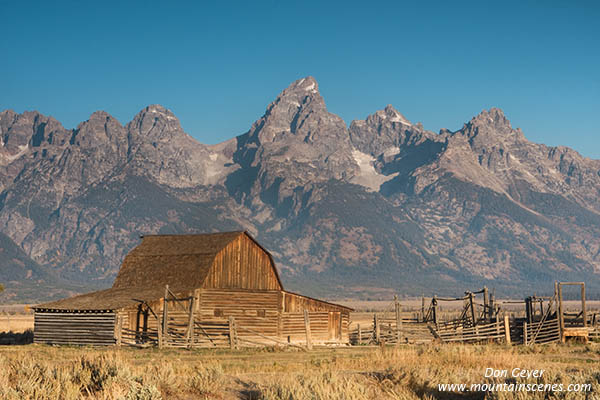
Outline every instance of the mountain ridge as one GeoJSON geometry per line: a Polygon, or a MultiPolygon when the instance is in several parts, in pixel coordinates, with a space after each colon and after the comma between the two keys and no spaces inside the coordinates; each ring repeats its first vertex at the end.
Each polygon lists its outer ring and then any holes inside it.
{"type": "MultiPolygon", "coordinates": [[[[592,288],[600,283],[600,220],[600,160],[587,159],[572,149],[532,143],[496,108],[480,112],[456,131],[427,132],[420,123],[415,124],[390,105],[348,125],[327,109],[313,77],[299,79],[283,90],[246,132],[216,145],[202,144],[184,132],[176,116],[162,105],[148,105],[124,125],[102,110],[69,131],[58,121],[34,111],[18,114],[10,110],[0,111],[0,231],[38,267],[40,276],[48,273],[72,287],[108,287],[127,251],[136,245],[140,233],[187,233],[246,228],[274,254],[284,280],[294,288],[314,295],[370,297],[400,289],[415,295],[430,289],[452,291],[468,285],[488,284],[505,293],[540,289],[543,283],[575,276],[589,281],[592,288]]],[[[6,292],[15,299],[30,283],[12,267],[0,269],[0,279],[15,283],[6,292]]]]}

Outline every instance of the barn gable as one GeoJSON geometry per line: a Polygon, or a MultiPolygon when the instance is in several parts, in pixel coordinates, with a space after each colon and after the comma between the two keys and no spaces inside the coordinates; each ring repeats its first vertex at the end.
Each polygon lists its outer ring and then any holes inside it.
{"type": "Polygon", "coordinates": [[[216,254],[212,267],[205,278],[203,288],[226,288],[272,290],[283,290],[272,256],[250,236],[245,232],[238,236],[216,254]]]}

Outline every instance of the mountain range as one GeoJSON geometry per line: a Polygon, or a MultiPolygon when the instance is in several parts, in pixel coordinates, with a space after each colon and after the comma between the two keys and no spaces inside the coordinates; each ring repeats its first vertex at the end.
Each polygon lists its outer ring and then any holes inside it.
{"type": "Polygon", "coordinates": [[[521,295],[551,291],[553,280],[587,281],[589,294],[600,289],[600,160],[587,159],[568,147],[552,147],[531,142],[496,108],[483,111],[455,131],[444,129],[437,133],[425,130],[421,124],[411,122],[391,105],[347,126],[342,119],[328,111],[315,79],[308,77],[294,82],[278,96],[247,132],[217,145],[203,145],[184,132],[175,114],[160,105],[147,106],[124,126],[105,111],[97,111],[74,129],[65,129],[60,122],[33,110],[19,114],[8,109],[0,113],[0,281],[6,286],[5,301],[38,301],[110,286],[126,253],[140,242],[140,235],[156,233],[187,233],[245,229],[272,252],[287,288],[326,298],[387,298],[391,295],[453,294],[487,285],[501,295],[521,295]]]}

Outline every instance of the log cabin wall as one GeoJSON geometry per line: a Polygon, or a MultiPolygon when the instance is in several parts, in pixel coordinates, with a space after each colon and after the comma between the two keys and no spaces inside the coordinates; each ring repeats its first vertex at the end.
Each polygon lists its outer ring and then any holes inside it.
{"type": "Polygon", "coordinates": [[[268,253],[264,250],[246,234],[239,236],[220,251],[216,256],[212,266],[204,282],[203,288],[225,288],[271,290],[281,290],[282,288],[277,277],[274,264],[268,253]]]}
{"type": "Polygon", "coordinates": [[[303,310],[309,311],[309,315],[311,334],[315,343],[336,342],[348,343],[349,339],[349,310],[343,307],[289,292],[282,291],[280,298],[280,307],[282,311],[282,335],[293,343],[306,341],[303,310]]]}
{"type": "MultiPolygon", "coordinates": [[[[276,338],[280,337],[279,312],[279,291],[265,291],[222,289],[202,289],[199,294],[199,316],[202,321],[224,321],[231,317],[235,317],[235,322],[238,327],[238,336],[259,343],[265,343],[263,338],[259,337],[253,332],[257,332],[263,335],[276,338]]],[[[266,343],[272,345],[274,343],[266,343]]]]}
{"type": "MultiPolygon", "coordinates": [[[[308,313],[312,342],[315,344],[340,343],[348,343],[349,339],[348,333],[349,321],[349,314],[331,311],[312,311],[308,313]]],[[[281,335],[283,339],[291,343],[302,344],[306,343],[306,336],[304,312],[282,313],[282,326],[281,335]]]]}
{"type": "Polygon", "coordinates": [[[268,316],[277,317],[278,313],[279,297],[279,291],[260,291],[228,289],[202,289],[199,293],[198,303],[200,310],[201,320],[220,319],[227,318],[232,316],[237,319],[241,317],[264,317],[268,316]]]}
{"type": "MultiPolygon", "coordinates": [[[[291,343],[302,344],[306,343],[306,335],[304,313],[302,312],[296,312],[294,313],[286,313],[282,315],[282,337],[287,341],[291,343]]],[[[329,312],[309,312],[310,329],[312,342],[316,344],[330,341],[329,326],[328,327],[329,312]]]]}
{"type": "MultiPolygon", "coordinates": [[[[282,312],[285,293],[281,291],[264,291],[233,289],[198,289],[193,292],[177,294],[178,298],[195,296],[194,320],[198,327],[203,326],[205,330],[213,324],[227,324],[230,317],[234,317],[237,335],[242,345],[272,345],[277,344],[271,338],[284,342],[303,345],[306,343],[306,331],[303,308],[298,307],[302,304],[310,304],[312,308],[317,309],[319,304],[331,309],[334,306],[307,298],[308,302],[295,302],[297,312],[282,312]]],[[[320,310],[308,311],[312,343],[316,344],[335,343],[348,343],[349,313],[341,308],[336,311],[320,310]]],[[[123,344],[138,345],[142,342],[151,342],[157,339],[158,322],[144,305],[121,310],[118,315],[121,320],[123,344]]],[[[168,300],[168,319],[170,336],[184,337],[189,321],[190,300],[168,300]]],[[[196,338],[194,346],[203,346],[212,347],[211,339],[204,337],[202,329],[198,328],[194,334],[196,338]]],[[[163,307],[164,301],[148,303],[154,312],[162,320],[163,307]]],[[[211,337],[221,346],[228,346],[228,342],[222,338],[222,331],[211,337]]],[[[294,295],[295,300],[303,297],[294,295]]]]}
{"type": "Polygon", "coordinates": [[[111,345],[115,344],[115,313],[111,311],[96,311],[74,312],[43,310],[36,310],[34,317],[34,343],[70,345],[111,345]]]}

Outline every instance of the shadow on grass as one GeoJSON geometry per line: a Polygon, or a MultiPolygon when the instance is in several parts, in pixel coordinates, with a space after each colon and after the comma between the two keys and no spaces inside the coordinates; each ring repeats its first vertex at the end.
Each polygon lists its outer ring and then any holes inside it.
{"type": "Polygon", "coordinates": [[[29,344],[33,343],[33,330],[29,329],[24,332],[16,333],[11,331],[9,332],[0,332],[0,345],[22,345],[29,344]]]}
{"type": "Polygon", "coordinates": [[[235,382],[242,388],[238,392],[239,398],[245,400],[257,400],[261,397],[261,393],[254,383],[249,383],[242,380],[236,377],[235,382]]]}
{"type": "Polygon", "coordinates": [[[452,392],[440,391],[436,388],[431,387],[424,383],[417,383],[412,377],[408,377],[406,374],[401,377],[395,376],[394,374],[385,372],[370,372],[365,375],[374,379],[380,384],[385,384],[386,381],[395,384],[405,385],[419,397],[423,398],[428,396],[436,400],[483,400],[487,397],[485,392],[452,392]],[[406,382],[406,378],[408,378],[408,382],[406,382]]]}

